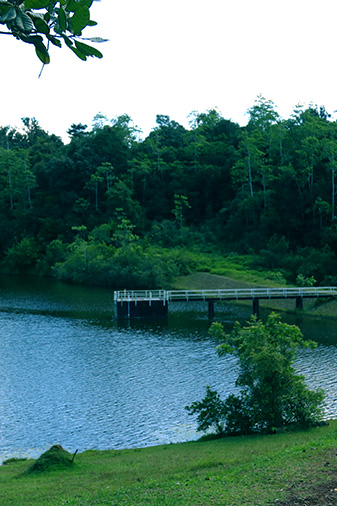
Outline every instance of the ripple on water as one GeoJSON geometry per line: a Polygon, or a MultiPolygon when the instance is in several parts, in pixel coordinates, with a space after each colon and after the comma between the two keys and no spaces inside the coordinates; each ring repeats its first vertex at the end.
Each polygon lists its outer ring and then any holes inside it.
{"type": "Polygon", "coordinates": [[[71,449],[131,447],[184,440],[195,433],[195,424],[184,409],[185,405],[202,396],[206,384],[222,387],[224,372],[233,385],[233,359],[219,360],[214,350],[214,342],[177,334],[171,335],[169,331],[161,329],[149,332],[145,330],[107,328],[68,318],[34,314],[19,314],[1,313],[0,345],[0,443],[3,454],[8,455],[21,449],[41,448],[58,442],[71,449]]]}
{"type": "MultiPolygon", "coordinates": [[[[11,283],[0,291],[4,310],[0,315],[0,460],[13,456],[36,457],[53,444],[59,443],[70,451],[90,449],[107,449],[145,446],[189,440],[197,438],[195,418],[189,416],[184,406],[203,397],[206,384],[216,388],[223,397],[235,390],[235,379],[238,373],[238,363],[233,356],[218,358],[215,351],[215,341],[207,335],[208,328],[207,309],[201,304],[171,312],[168,320],[160,322],[141,321],[133,322],[117,322],[112,319],[112,293],[107,291],[84,289],[49,283],[32,290],[29,284],[16,293],[11,283]]],[[[295,365],[299,373],[305,374],[310,387],[327,389],[327,417],[334,417],[337,413],[335,365],[337,346],[321,344],[316,350],[300,350],[295,365]]],[[[216,313],[230,328],[235,319],[246,319],[247,315],[222,306],[216,313]]],[[[314,335],[319,334],[318,323],[314,335]]]]}
{"type": "Polygon", "coordinates": [[[337,377],[336,373],[337,353],[337,347],[333,346],[319,345],[315,350],[303,349],[298,351],[298,356],[295,363],[295,368],[298,373],[305,375],[308,386],[312,389],[322,388],[326,391],[325,410],[325,418],[332,418],[337,416],[337,377]]]}

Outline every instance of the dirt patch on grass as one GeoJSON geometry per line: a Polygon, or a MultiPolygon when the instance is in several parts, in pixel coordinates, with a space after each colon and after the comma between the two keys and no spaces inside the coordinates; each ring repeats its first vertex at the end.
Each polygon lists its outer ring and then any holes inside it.
{"type": "Polygon", "coordinates": [[[274,505],[283,506],[337,506],[337,480],[335,479],[327,484],[323,483],[309,487],[305,486],[305,491],[303,494],[303,490],[295,490],[291,492],[288,499],[283,501],[275,501],[274,505]]]}
{"type": "Polygon", "coordinates": [[[296,483],[290,483],[288,487],[288,495],[287,499],[277,500],[272,504],[279,506],[337,506],[337,485],[336,450],[325,453],[323,459],[318,458],[313,465],[311,473],[312,477],[311,482],[307,479],[296,483]],[[322,482],[322,476],[325,477],[322,482]]]}

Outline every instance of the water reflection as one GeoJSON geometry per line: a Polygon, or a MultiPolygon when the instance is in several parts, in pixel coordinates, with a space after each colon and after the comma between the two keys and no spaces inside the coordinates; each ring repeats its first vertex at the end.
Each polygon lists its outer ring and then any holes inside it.
{"type": "MultiPolygon", "coordinates": [[[[54,443],[60,443],[69,450],[93,448],[101,449],[133,447],[187,440],[195,437],[195,422],[185,411],[184,406],[203,396],[207,384],[213,386],[224,396],[233,391],[238,370],[236,360],[231,356],[219,359],[215,352],[215,342],[208,334],[207,305],[200,303],[171,306],[168,319],[118,322],[113,318],[112,291],[104,289],[76,287],[43,280],[25,281],[6,278],[0,281],[0,458],[23,454],[36,455],[54,443]]],[[[297,370],[306,375],[310,384],[328,389],[327,416],[336,416],[336,384],[334,373],[337,352],[333,323],[304,320],[300,324],[306,336],[320,341],[320,345],[314,352],[302,350],[296,363],[297,370]]],[[[230,330],[235,320],[246,320],[249,316],[250,307],[218,305],[215,316],[230,330]]]]}

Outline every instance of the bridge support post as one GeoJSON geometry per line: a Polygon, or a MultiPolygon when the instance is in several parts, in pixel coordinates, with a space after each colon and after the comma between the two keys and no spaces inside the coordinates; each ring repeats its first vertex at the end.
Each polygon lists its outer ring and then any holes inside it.
{"type": "Polygon", "coordinates": [[[214,317],[214,301],[208,301],[208,316],[211,321],[214,317]]]}
{"type": "Polygon", "coordinates": [[[133,318],[160,318],[168,316],[168,305],[167,301],[155,300],[147,301],[135,301],[129,300],[127,301],[117,301],[115,308],[116,315],[118,319],[127,319],[129,320],[133,318]]]}
{"type": "Polygon", "coordinates": [[[258,319],[259,317],[259,299],[257,298],[253,298],[253,313],[258,319]]]}
{"type": "Polygon", "coordinates": [[[303,298],[302,296],[298,296],[297,298],[296,296],[296,309],[303,309],[303,298]]]}

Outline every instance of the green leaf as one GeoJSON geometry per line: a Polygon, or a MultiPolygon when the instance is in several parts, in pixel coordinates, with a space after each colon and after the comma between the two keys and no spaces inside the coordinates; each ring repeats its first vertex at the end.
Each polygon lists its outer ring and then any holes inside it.
{"type": "Polygon", "coordinates": [[[47,34],[47,39],[54,45],[60,48],[62,47],[61,41],[55,37],[49,34],[47,34]]]}
{"type": "Polygon", "coordinates": [[[75,12],[80,8],[84,6],[90,8],[92,1],[88,0],[69,0],[67,4],[67,5],[66,9],[71,12],[75,12]]]}
{"type": "Polygon", "coordinates": [[[102,58],[103,57],[102,53],[95,48],[93,47],[78,41],[75,41],[75,45],[81,52],[87,56],[93,56],[98,58],[102,58]]]}
{"type": "Polygon", "coordinates": [[[16,26],[22,31],[26,33],[30,33],[33,29],[33,23],[31,19],[28,15],[23,12],[19,11],[17,14],[15,21],[16,26]]]}
{"type": "Polygon", "coordinates": [[[106,39],[99,37],[89,37],[91,38],[87,38],[84,40],[88,40],[94,43],[99,43],[106,42],[110,39],[106,39]]]}
{"type": "Polygon", "coordinates": [[[67,11],[71,12],[75,12],[81,6],[81,2],[78,0],[68,0],[67,7],[66,6],[67,11]]]}
{"type": "Polygon", "coordinates": [[[79,58],[84,61],[86,61],[87,57],[86,55],[82,53],[79,49],[73,46],[68,46],[76,55],[79,58]]]}
{"type": "Polygon", "coordinates": [[[69,37],[68,37],[64,34],[62,34],[62,36],[66,44],[69,48],[73,47],[73,43],[69,37]]]}
{"type": "Polygon", "coordinates": [[[78,7],[78,2],[75,0],[69,0],[66,6],[67,11],[71,12],[75,12],[75,11],[78,7]]]}
{"type": "Polygon", "coordinates": [[[80,35],[82,31],[88,24],[90,20],[90,13],[88,7],[84,6],[81,6],[74,14],[71,19],[72,31],[75,35],[80,35]]]}
{"type": "Polygon", "coordinates": [[[6,23],[15,19],[17,15],[15,8],[12,6],[6,7],[8,6],[0,6],[2,7],[0,11],[1,16],[0,19],[0,23],[6,23]],[[5,7],[4,9],[2,8],[5,7]]]}
{"type": "Polygon", "coordinates": [[[67,46],[75,53],[77,57],[84,61],[86,61],[87,57],[79,48],[73,45],[73,41],[68,37],[66,35],[62,34],[62,36],[67,46]]]}
{"type": "Polygon", "coordinates": [[[28,43],[36,45],[36,44],[43,43],[43,40],[41,36],[39,35],[33,35],[27,36],[29,35],[20,34],[20,39],[25,42],[28,43]]]}
{"type": "Polygon", "coordinates": [[[28,9],[42,9],[48,7],[51,2],[50,0],[25,0],[24,2],[24,6],[28,9]]]}
{"type": "Polygon", "coordinates": [[[93,0],[82,0],[81,3],[86,6],[90,9],[91,6],[93,2],[93,0]]]}
{"type": "Polygon", "coordinates": [[[49,64],[50,62],[50,57],[47,49],[42,42],[35,44],[35,50],[38,57],[44,65],[45,64],[49,64]]]}
{"type": "Polygon", "coordinates": [[[58,12],[58,21],[61,31],[65,31],[67,27],[67,21],[66,14],[63,8],[61,7],[58,12]]]}
{"type": "Polygon", "coordinates": [[[47,35],[49,34],[49,27],[47,23],[42,18],[38,17],[33,17],[33,22],[37,32],[47,35]]]}

